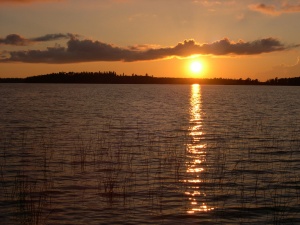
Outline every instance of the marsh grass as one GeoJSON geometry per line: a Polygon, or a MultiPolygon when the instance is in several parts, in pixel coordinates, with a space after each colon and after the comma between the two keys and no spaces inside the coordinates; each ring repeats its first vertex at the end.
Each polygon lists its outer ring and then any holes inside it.
{"type": "Polygon", "coordinates": [[[127,125],[123,120],[110,120],[104,126],[102,130],[76,134],[67,142],[60,142],[61,138],[50,132],[46,135],[40,136],[31,131],[2,137],[1,144],[2,151],[0,165],[1,201],[2,217],[6,224],[52,224],[57,214],[68,220],[76,218],[63,212],[73,211],[92,216],[99,213],[103,216],[112,214],[117,216],[108,221],[124,221],[138,223],[135,219],[140,217],[155,218],[158,223],[165,223],[174,215],[186,218],[191,208],[205,209],[206,205],[214,210],[199,212],[199,220],[203,219],[218,224],[235,221],[239,223],[294,224],[300,221],[299,212],[300,201],[299,158],[300,141],[298,134],[299,129],[295,128],[288,140],[282,140],[280,135],[258,122],[253,125],[252,133],[244,134],[234,130],[224,130],[220,133],[216,131],[200,138],[198,142],[205,143],[204,153],[193,155],[188,151],[189,145],[196,144],[190,136],[187,128],[179,129],[176,134],[165,131],[149,132],[139,122],[134,126],[127,125]],[[192,157],[203,158],[201,165],[202,171],[187,173],[188,167],[192,165],[192,157]],[[198,178],[200,183],[190,183],[185,180],[198,178]],[[193,193],[192,197],[185,195],[186,192],[193,193]]]}

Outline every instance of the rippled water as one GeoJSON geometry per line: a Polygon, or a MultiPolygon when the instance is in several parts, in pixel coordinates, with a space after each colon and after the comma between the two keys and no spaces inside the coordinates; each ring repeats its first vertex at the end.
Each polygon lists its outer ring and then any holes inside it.
{"type": "Polygon", "coordinates": [[[300,224],[300,89],[296,87],[239,86],[159,85],[118,85],[0,84],[0,91],[0,152],[0,219],[3,224],[267,224],[300,224]]]}

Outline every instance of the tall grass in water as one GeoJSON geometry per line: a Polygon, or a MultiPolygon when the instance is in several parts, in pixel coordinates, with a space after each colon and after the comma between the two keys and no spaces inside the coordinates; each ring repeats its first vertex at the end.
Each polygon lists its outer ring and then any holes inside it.
{"type": "Polygon", "coordinates": [[[300,193],[299,176],[299,156],[300,142],[296,128],[289,139],[281,140],[280,136],[258,123],[257,127],[253,126],[252,133],[245,135],[236,130],[223,130],[219,133],[215,131],[199,139],[205,148],[202,156],[201,171],[187,172],[191,162],[191,156],[187,148],[192,142],[186,127],[175,132],[159,131],[150,131],[144,128],[142,123],[128,125],[124,121],[112,120],[102,128],[80,134],[76,133],[64,140],[52,133],[43,136],[29,132],[21,136],[15,135],[1,139],[1,146],[0,176],[1,186],[1,215],[5,224],[59,224],[55,219],[58,215],[65,220],[61,224],[76,218],[91,218],[90,223],[121,221],[136,224],[142,223],[141,218],[154,218],[156,224],[167,223],[174,218],[194,219],[198,222],[210,222],[214,224],[230,223],[275,224],[294,224],[299,222],[300,193]],[[200,179],[200,183],[189,183],[185,181],[191,176],[200,179]],[[187,214],[194,208],[201,209],[192,215],[187,214]],[[185,194],[187,192],[194,192],[192,197],[185,194]],[[107,218],[102,221],[96,215],[107,218]],[[110,214],[117,216],[109,219],[110,214]],[[214,210],[205,210],[206,206],[214,210]],[[72,211],[77,217],[73,216],[72,211]]]}
{"type": "Polygon", "coordinates": [[[47,184],[38,185],[36,181],[31,181],[25,174],[21,174],[15,177],[15,181],[14,188],[11,194],[11,200],[14,202],[16,213],[14,216],[16,221],[20,224],[24,224],[29,225],[33,224],[36,225],[45,224],[50,213],[48,210],[51,206],[50,197],[47,193],[47,184]]]}
{"type": "Polygon", "coordinates": [[[17,138],[12,138],[9,142],[1,142],[1,146],[4,143],[4,152],[8,152],[3,154],[0,161],[1,175],[1,193],[0,198],[3,211],[3,220],[4,224],[22,224],[35,225],[46,224],[47,219],[51,211],[51,197],[48,192],[52,188],[52,184],[51,176],[48,175],[48,164],[51,159],[50,149],[46,146],[41,137],[39,138],[39,142],[33,143],[29,136],[31,135],[24,132],[17,138]]]}

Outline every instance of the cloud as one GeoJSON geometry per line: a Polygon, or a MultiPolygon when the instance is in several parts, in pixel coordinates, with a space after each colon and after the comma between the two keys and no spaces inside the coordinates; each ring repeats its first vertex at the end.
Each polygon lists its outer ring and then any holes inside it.
{"type": "Polygon", "coordinates": [[[213,1],[209,0],[211,1],[205,0],[194,0],[193,3],[195,4],[199,4],[206,7],[209,7],[217,5],[221,5],[222,3],[219,1],[213,1]]]}
{"type": "Polygon", "coordinates": [[[75,38],[79,36],[77,35],[76,35],[68,33],[66,34],[58,33],[56,34],[49,34],[42,36],[30,39],[31,41],[38,42],[52,41],[55,40],[62,39],[75,38]]]}
{"type": "Polygon", "coordinates": [[[280,15],[281,13],[277,11],[275,6],[273,5],[268,5],[261,3],[262,4],[249,5],[249,7],[251,10],[259,12],[264,14],[273,15],[280,15]]]}
{"type": "Polygon", "coordinates": [[[300,4],[291,4],[284,2],[278,7],[277,7],[274,5],[270,5],[264,4],[262,3],[249,5],[249,8],[254,11],[269,15],[276,16],[286,13],[296,13],[300,12],[300,4]]]}
{"type": "Polygon", "coordinates": [[[283,4],[283,8],[282,6],[284,12],[289,13],[293,13],[300,12],[300,4],[295,5],[287,4],[283,4]]]}
{"type": "Polygon", "coordinates": [[[231,5],[236,4],[236,1],[234,0],[193,0],[192,3],[197,4],[199,4],[205,7],[219,6],[222,5],[231,5]]]}
{"type": "Polygon", "coordinates": [[[4,38],[0,38],[0,45],[12,45],[23,46],[28,45],[32,42],[28,39],[26,39],[21,36],[17,34],[11,34],[9,35],[8,35],[4,38]]]}
{"type": "MultiPolygon", "coordinates": [[[[97,41],[87,40],[89,39],[80,40],[74,36],[69,36],[70,38],[66,47],[50,47],[45,50],[12,51],[7,58],[1,60],[0,62],[15,62],[38,63],[70,63],[81,62],[104,61],[124,61],[128,62],[137,61],[154,60],[175,57],[186,57],[197,54],[208,55],[252,55],[286,50],[300,46],[298,45],[286,46],[277,39],[271,37],[248,42],[241,40],[234,42],[226,38],[210,43],[200,44],[191,39],[177,44],[176,46],[168,47],[154,47],[150,45],[142,45],[125,48],[97,41]]],[[[58,38],[58,36],[49,36],[49,39],[58,38]]]]}
{"type": "Polygon", "coordinates": [[[36,42],[43,42],[56,40],[61,39],[66,39],[78,36],[71,34],[63,34],[59,33],[57,34],[49,34],[35,38],[27,39],[17,34],[12,34],[8,35],[4,38],[0,38],[0,45],[8,45],[25,46],[30,45],[36,42]]]}
{"type": "MultiPolygon", "coordinates": [[[[201,54],[226,55],[230,54],[239,55],[250,55],[279,51],[285,50],[289,48],[288,46],[284,46],[279,40],[271,37],[267,38],[257,40],[250,42],[246,42],[242,40],[240,40],[237,42],[230,41],[228,38],[225,38],[210,44],[204,44],[200,46],[197,46],[196,50],[198,50],[200,55],[201,54]]],[[[197,52],[194,53],[197,54],[197,52]]]]}

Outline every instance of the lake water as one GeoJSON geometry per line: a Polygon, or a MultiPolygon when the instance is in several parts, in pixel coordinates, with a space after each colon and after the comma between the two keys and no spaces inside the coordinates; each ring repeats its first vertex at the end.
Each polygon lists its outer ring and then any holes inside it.
{"type": "Polygon", "coordinates": [[[0,84],[0,218],[1,224],[192,224],[300,224],[300,87],[244,86],[160,85],[42,84],[0,84]]]}

